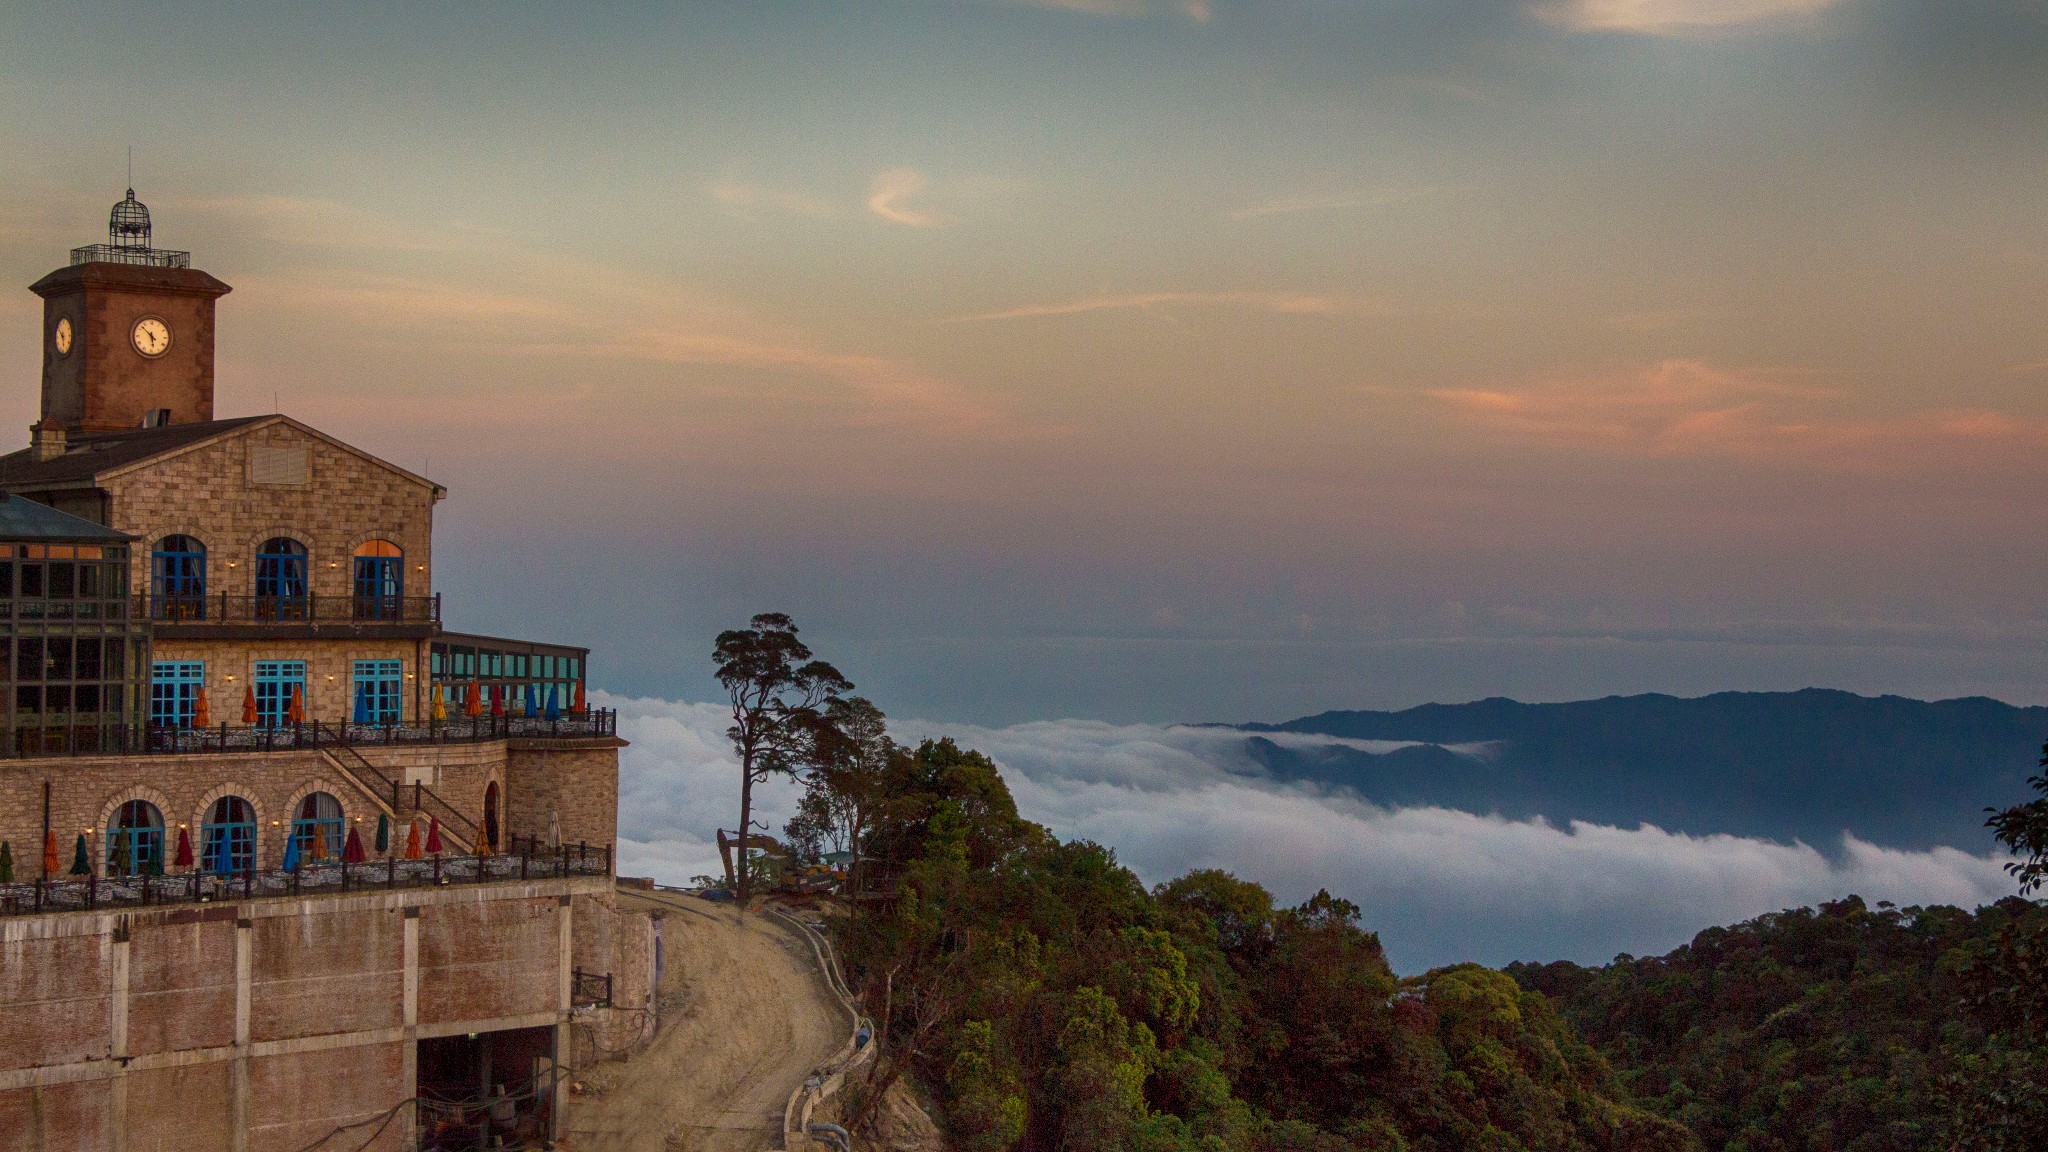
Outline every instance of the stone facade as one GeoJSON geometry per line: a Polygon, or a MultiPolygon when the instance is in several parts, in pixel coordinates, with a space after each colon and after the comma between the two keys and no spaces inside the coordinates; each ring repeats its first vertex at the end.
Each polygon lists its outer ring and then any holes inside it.
{"type": "MultiPolygon", "coordinates": [[[[387,539],[404,550],[406,596],[430,596],[432,509],[445,490],[281,416],[234,428],[217,438],[101,475],[98,483],[109,494],[109,527],[138,536],[137,558],[144,561],[156,541],[171,533],[192,536],[208,548],[208,594],[254,595],[256,549],[271,537],[287,536],[307,546],[309,590],[316,597],[342,599],[352,595],[352,558],[357,547],[371,540],[387,539]],[[305,453],[304,483],[257,483],[257,453],[305,453]]],[[[148,591],[148,564],[133,565],[132,579],[136,593],[148,591]]]]}
{"type": "Polygon", "coordinates": [[[8,1028],[0,1031],[0,1130],[6,1147],[39,1152],[181,1148],[292,1152],[351,1124],[348,1147],[391,1151],[411,1146],[414,1113],[402,1104],[418,1092],[421,1040],[525,1028],[551,1028],[564,1058],[579,1043],[570,1035],[580,1023],[606,1028],[615,1012],[592,1018],[572,1010],[571,968],[612,973],[615,1003],[651,1005],[653,926],[644,915],[618,913],[606,878],[582,878],[0,919],[0,1001],[8,1005],[8,1028]],[[396,1110],[396,1121],[371,1138],[379,1118],[396,1110]]]}
{"type": "Polygon", "coordinates": [[[169,408],[172,423],[205,422],[214,417],[214,343],[216,300],[230,290],[226,284],[198,270],[97,263],[59,268],[31,288],[44,298],[42,410],[48,424],[74,430],[120,430],[139,426],[146,412],[169,408]],[[170,345],[159,356],[144,356],[132,343],[133,326],[145,316],[163,321],[171,336],[170,345]],[[58,349],[54,336],[60,320],[70,321],[74,341],[68,351],[58,349]]]}
{"type": "Polygon", "coordinates": [[[276,635],[244,640],[190,640],[160,631],[152,647],[155,662],[190,661],[203,662],[212,724],[241,725],[247,692],[253,683],[254,665],[258,660],[302,660],[306,662],[305,705],[307,720],[333,724],[352,719],[354,662],[358,660],[399,660],[403,666],[403,689],[400,699],[402,721],[410,723],[430,713],[427,640],[316,639],[300,636],[276,635]]]}
{"type": "Polygon", "coordinates": [[[579,745],[560,741],[525,741],[511,740],[506,771],[510,832],[520,838],[547,837],[549,813],[557,814],[560,838],[567,843],[611,844],[616,840],[618,815],[618,766],[616,741],[594,741],[579,745]]]}

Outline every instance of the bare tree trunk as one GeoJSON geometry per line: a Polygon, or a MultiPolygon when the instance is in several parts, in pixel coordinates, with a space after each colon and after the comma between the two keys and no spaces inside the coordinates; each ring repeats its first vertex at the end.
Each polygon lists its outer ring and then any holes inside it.
{"type": "Polygon", "coordinates": [[[751,818],[751,790],[753,775],[750,765],[743,765],[743,775],[740,818],[737,847],[738,858],[737,865],[738,877],[735,896],[738,917],[743,923],[752,886],[750,863],[748,856],[748,840],[751,818]]]}

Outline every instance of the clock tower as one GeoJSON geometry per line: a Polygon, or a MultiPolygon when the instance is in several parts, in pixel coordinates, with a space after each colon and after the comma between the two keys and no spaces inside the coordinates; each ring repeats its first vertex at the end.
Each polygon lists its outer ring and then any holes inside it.
{"type": "Polygon", "coordinates": [[[231,287],[190,265],[189,253],[151,248],[150,216],[131,188],[109,215],[109,242],[73,249],[68,266],[49,273],[30,287],[45,300],[40,432],[96,432],[211,421],[214,414],[214,350],[215,304],[231,287]]]}

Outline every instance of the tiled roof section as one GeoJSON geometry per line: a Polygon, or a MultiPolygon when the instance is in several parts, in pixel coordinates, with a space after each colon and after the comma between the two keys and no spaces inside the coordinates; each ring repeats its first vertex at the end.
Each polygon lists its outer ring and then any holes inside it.
{"type": "Polygon", "coordinates": [[[65,455],[45,461],[37,461],[29,448],[0,456],[0,488],[23,490],[91,481],[103,473],[176,450],[269,417],[257,416],[114,432],[72,433],[67,439],[65,455]]]}
{"type": "Polygon", "coordinates": [[[66,513],[21,496],[9,495],[0,500],[0,540],[14,541],[29,540],[54,540],[120,543],[130,541],[129,536],[86,519],[66,513]]]}

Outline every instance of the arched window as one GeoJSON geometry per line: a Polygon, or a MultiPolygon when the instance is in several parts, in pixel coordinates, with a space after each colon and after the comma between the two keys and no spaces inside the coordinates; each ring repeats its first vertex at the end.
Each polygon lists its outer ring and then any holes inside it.
{"type": "Polygon", "coordinates": [[[205,617],[206,573],[206,548],[198,541],[186,535],[171,535],[160,539],[152,553],[150,574],[151,616],[160,619],[199,619],[205,617]]]}
{"type": "Polygon", "coordinates": [[[371,540],[356,549],[353,561],[354,615],[357,619],[401,619],[402,615],[404,564],[403,551],[394,543],[384,540],[371,540]]]}
{"type": "Polygon", "coordinates": [[[483,818],[483,838],[493,852],[499,850],[499,790],[497,782],[493,781],[487,784],[484,801],[483,818]]]}
{"type": "Polygon", "coordinates": [[[244,871],[253,867],[256,843],[256,826],[254,809],[248,801],[238,796],[223,796],[211,806],[202,825],[202,847],[201,866],[210,872],[225,873],[244,871]]]}
{"type": "Polygon", "coordinates": [[[297,838],[301,861],[338,859],[342,854],[344,829],[342,808],[338,800],[326,792],[313,792],[300,802],[292,824],[292,835],[297,838]]]}
{"type": "Polygon", "coordinates": [[[158,808],[148,801],[137,799],[125,802],[116,811],[106,830],[106,872],[108,876],[129,875],[163,875],[164,821],[158,808]]]}
{"type": "Polygon", "coordinates": [[[258,619],[304,619],[307,606],[307,551],[304,545],[289,537],[275,537],[263,542],[257,553],[255,582],[256,610],[258,619]]]}

